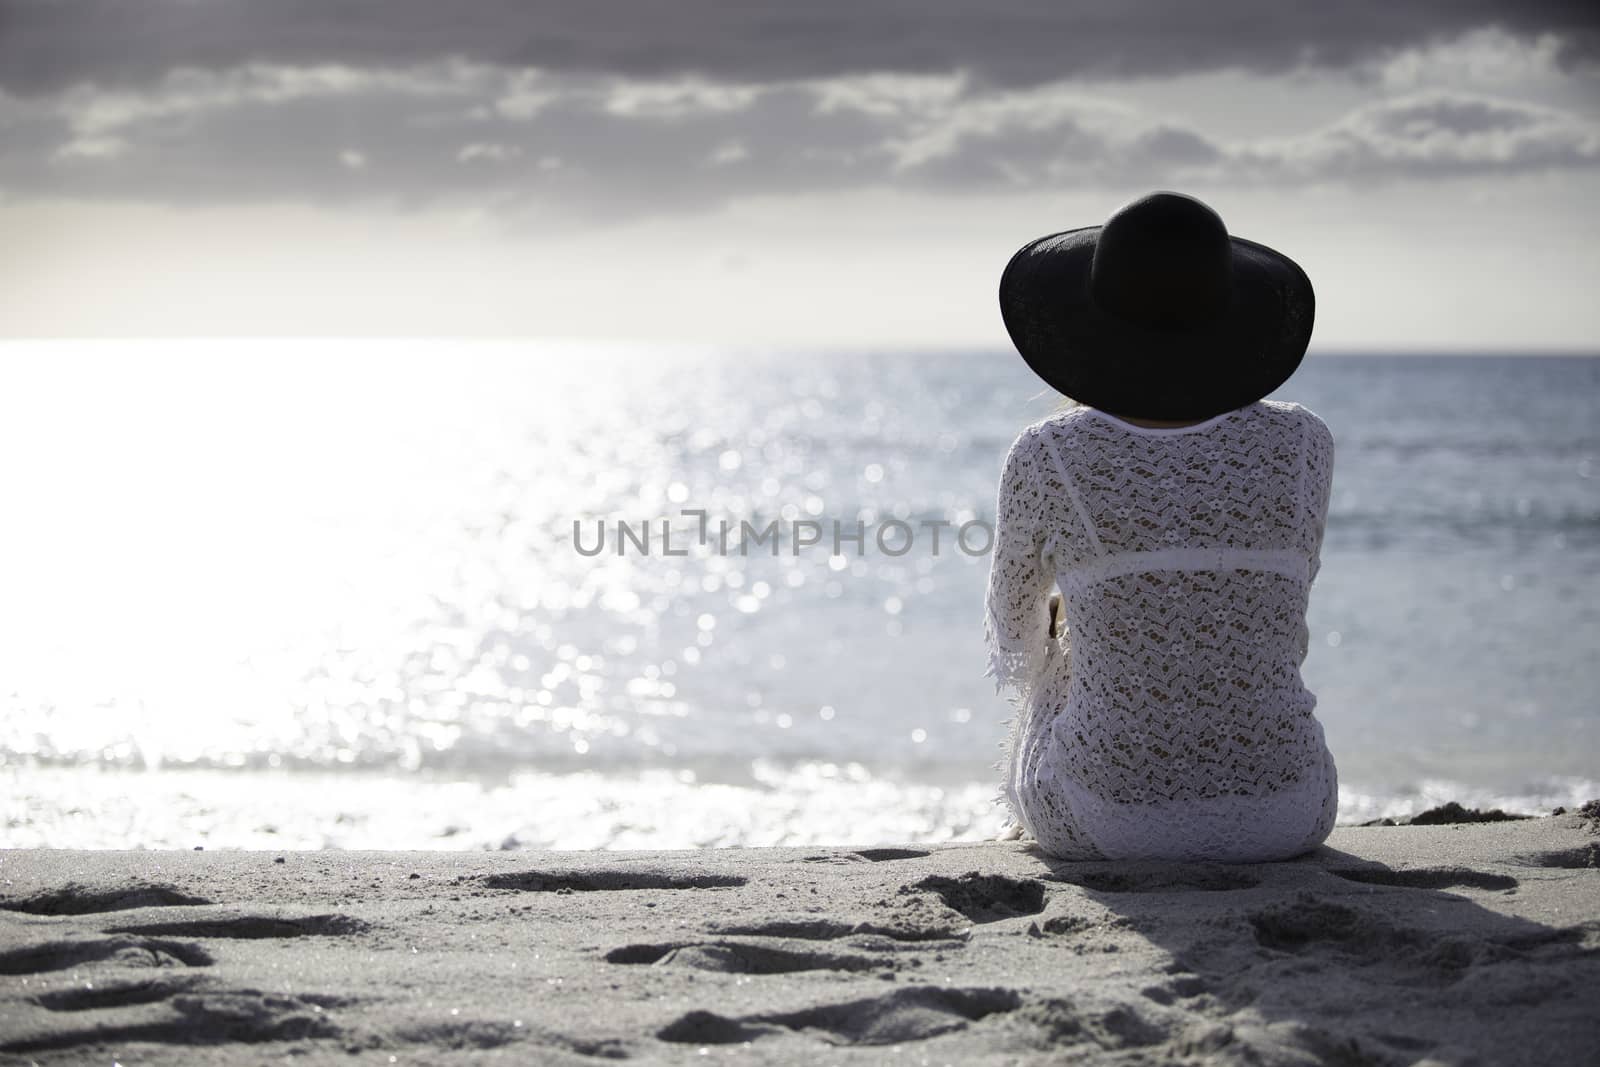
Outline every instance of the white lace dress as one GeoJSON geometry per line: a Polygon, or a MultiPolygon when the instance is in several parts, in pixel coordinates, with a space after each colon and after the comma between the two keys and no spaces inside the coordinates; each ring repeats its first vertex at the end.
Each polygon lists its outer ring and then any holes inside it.
{"type": "Polygon", "coordinates": [[[1337,773],[1299,669],[1308,651],[1307,604],[1318,569],[1331,487],[1334,438],[1321,418],[1297,403],[1261,400],[1190,426],[1145,429],[1089,407],[1074,407],[1032,424],[1017,437],[1004,462],[985,615],[990,674],[1000,691],[1010,686],[1014,712],[1003,761],[1002,797],[1015,821],[1049,853],[1067,859],[1176,859],[1251,862],[1293,857],[1319,845],[1333,828],[1337,805],[1337,773]],[[1061,589],[1066,628],[1060,639],[1049,639],[1048,597],[1054,584],[1061,589]]]}

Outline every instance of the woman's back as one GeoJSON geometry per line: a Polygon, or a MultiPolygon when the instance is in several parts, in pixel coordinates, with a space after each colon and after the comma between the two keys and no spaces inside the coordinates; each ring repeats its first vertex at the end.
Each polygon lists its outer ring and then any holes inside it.
{"type": "Polygon", "coordinates": [[[1003,792],[1022,823],[1053,853],[1070,856],[1266,859],[1306,851],[1331,830],[1337,795],[1334,769],[1299,669],[1307,651],[1306,606],[1318,565],[1332,474],[1333,440],[1323,420],[1299,404],[1261,400],[1192,425],[1162,428],[1139,427],[1087,406],[1061,412],[1026,429],[1009,452],[999,495],[998,527],[987,614],[992,674],[1020,690],[1003,792]],[[1062,590],[1067,634],[1054,648],[1040,625],[1042,600],[1054,580],[1062,590]]]}

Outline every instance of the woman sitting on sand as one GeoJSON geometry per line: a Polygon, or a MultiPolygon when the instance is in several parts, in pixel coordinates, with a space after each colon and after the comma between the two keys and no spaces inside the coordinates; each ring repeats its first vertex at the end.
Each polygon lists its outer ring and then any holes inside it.
{"type": "Polygon", "coordinates": [[[1074,404],[1022,430],[1004,459],[985,617],[991,676],[1015,693],[1002,790],[1017,836],[1026,831],[1052,856],[1070,859],[1279,860],[1314,849],[1332,832],[1337,806],[1337,772],[1299,669],[1308,649],[1307,603],[1318,566],[1330,494],[1334,441],[1324,421],[1298,403],[1265,400],[1300,364],[1311,335],[1315,297],[1309,279],[1293,261],[1267,247],[1229,235],[1219,215],[1196,199],[1157,192],[1124,207],[1102,226],[1076,229],[1034,240],[1014,255],[1001,280],[1000,301],[1007,330],[1030,369],[1074,404]]]}

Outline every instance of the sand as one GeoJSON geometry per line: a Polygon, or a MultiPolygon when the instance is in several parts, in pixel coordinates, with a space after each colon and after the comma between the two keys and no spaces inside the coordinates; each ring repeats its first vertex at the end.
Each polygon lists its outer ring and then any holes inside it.
{"type": "Polygon", "coordinates": [[[594,1064],[598,1062],[874,1064],[1576,1064],[1600,1062],[1600,821],[1569,813],[1531,820],[1458,825],[1343,827],[1317,852],[1288,863],[1242,866],[1142,863],[1057,864],[1018,842],[915,848],[740,849],[657,853],[6,852],[0,865],[0,1063],[473,1063],[594,1064]]]}

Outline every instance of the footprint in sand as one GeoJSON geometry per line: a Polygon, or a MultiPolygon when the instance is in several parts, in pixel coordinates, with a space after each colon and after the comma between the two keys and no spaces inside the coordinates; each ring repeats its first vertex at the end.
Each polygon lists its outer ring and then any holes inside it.
{"type": "Polygon", "coordinates": [[[980,924],[1037,914],[1045,908],[1045,887],[1041,881],[969,872],[958,877],[930,876],[910,886],[903,887],[901,893],[927,892],[937,895],[947,907],[980,924]]]}
{"type": "Polygon", "coordinates": [[[196,1044],[247,1044],[338,1037],[341,1031],[314,1001],[286,994],[237,991],[233,992],[178,993],[166,999],[167,1010],[154,1017],[132,1021],[112,1021],[87,1017],[84,1025],[9,1036],[0,1042],[0,1050],[16,1053],[97,1047],[137,1042],[192,1046],[196,1044]]]}
{"type": "Polygon", "coordinates": [[[899,848],[877,848],[858,850],[855,854],[870,862],[889,862],[925,858],[932,854],[922,850],[899,848]]]}
{"type": "Polygon", "coordinates": [[[0,909],[38,915],[57,916],[80,915],[153,907],[208,905],[210,900],[184,893],[169,885],[137,885],[113,889],[91,889],[72,882],[60,888],[15,900],[0,901],[0,909]]]}
{"type": "Polygon", "coordinates": [[[1462,887],[1497,890],[1514,889],[1519,884],[1516,878],[1461,867],[1397,869],[1380,866],[1356,868],[1329,869],[1327,873],[1339,878],[1364,884],[1435,890],[1462,887]]]}
{"type": "Polygon", "coordinates": [[[723,941],[703,943],[633,944],[613,949],[604,956],[607,962],[622,964],[686,967],[715,972],[755,974],[778,974],[817,970],[854,972],[884,969],[889,963],[868,956],[788,949],[756,944],[723,941]]]}
{"type": "Polygon", "coordinates": [[[518,890],[528,892],[578,892],[658,890],[711,889],[744,886],[749,880],[743,876],[709,873],[683,874],[641,870],[595,870],[591,871],[533,871],[489,875],[481,879],[481,884],[489,888],[518,890]]]}
{"type": "Polygon", "coordinates": [[[1525,866],[1552,869],[1589,869],[1600,868],[1600,842],[1592,842],[1576,848],[1539,853],[1520,857],[1516,861],[1525,866]]]}
{"type": "Polygon", "coordinates": [[[945,923],[929,924],[861,921],[855,922],[819,918],[811,919],[777,920],[756,923],[712,925],[710,933],[724,935],[768,937],[807,940],[835,940],[849,937],[870,936],[883,937],[897,942],[964,941],[968,935],[966,928],[945,923]]]}
{"type": "Polygon", "coordinates": [[[195,987],[197,979],[193,976],[181,975],[174,977],[159,977],[135,982],[88,983],[41,994],[33,998],[34,1002],[52,1012],[75,1012],[134,1006],[159,1002],[188,991],[195,987]]]}
{"type": "Polygon", "coordinates": [[[786,1031],[813,1035],[830,1044],[876,1046],[923,1040],[964,1028],[970,1023],[998,1013],[1014,1012],[1023,1002],[1018,992],[1000,988],[973,989],[921,986],[905,988],[882,996],[788,1012],[729,1018],[707,1011],[692,1011],[662,1028],[656,1036],[665,1042],[709,1045],[739,1043],[786,1031]]]}
{"type": "Polygon", "coordinates": [[[925,858],[931,854],[927,851],[903,848],[871,848],[835,853],[816,854],[802,857],[802,862],[813,863],[832,863],[889,862],[925,858]]]}
{"type": "Polygon", "coordinates": [[[132,967],[210,966],[214,961],[202,946],[146,937],[114,936],[102,938],[61,940],[26,946],[0,952],[0,975],[28,975],[63,970],[86,964],[103,962],[132,967]]]}
{"type": "Polygon", "coordinates": [[[1046,998],[1028,1004],[1015,1014],[1016,1021],[1038,1027],[1052,1047],[1066,1047],[1086,1042],[1108,1051],[1147,1047],[1161,1043],[1171,1036],[1167,1028],[1130,1005],[1118,1004],[1090,1006],[1070,998],[1046,998]]]}
{"type": "Polygon", "coordinates": [[[278,939],[308,936],[345,936],[364,932],[370,928],[369,924],[351,917],[334,914],[325,914],[303,917],[241,916],[193,919],[125,925],[107,929],[108,933],[179,936],[199,938],[230,939],[278,939]]]}
{"type": "Polygon", "coordinates": [[[1458,980],[1473,966],[1518,958],[1519,951],[1505,944],[1464,935],[1452,935],[1396,926],[1374,914],[1302,893],[1294,901],[1255,912],[1248,917],[1258,945],[1268,949],[1294,954],[1330,953],[1365,964],[1384,963],[1401,967],[1447,985],[1458,980]]]}

